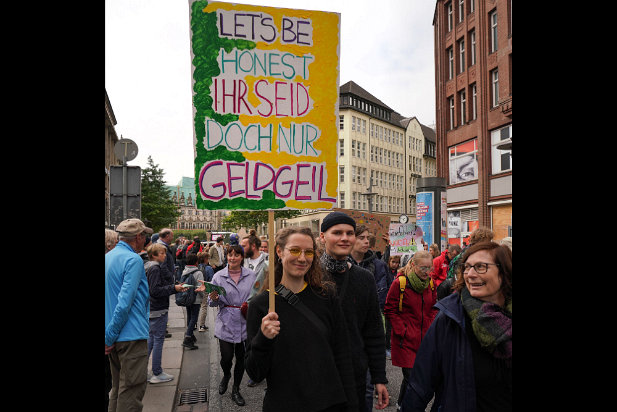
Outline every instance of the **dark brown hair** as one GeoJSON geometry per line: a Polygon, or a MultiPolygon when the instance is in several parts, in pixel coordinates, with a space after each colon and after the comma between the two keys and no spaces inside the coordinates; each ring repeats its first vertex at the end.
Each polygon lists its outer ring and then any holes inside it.
{"type": "MultiPolygon", "coordinates": [[[[302,234],[311,237],[313,249],[315,252],[310,268],[304,276],[304,280],[316,291],[322,293],[325,291],[330,291],[334,294],[335,288],[334,283],[323,279],[323,274],[317,253],[318,246],[315,238],[310,228],[306,227],[287,227],[277,232],[275,239],[275,252],[274,259],[274,281],[275,287],[279,285],[281,281],[283,273],[283,266],[281,260],[276,252],[276,248],[284,249],[290,236],[294,234],[302,234]]],[[[268,279],[269,273],[266,273],[263,286],[261,290],[266,290],[268,287],[268,279]]]]}

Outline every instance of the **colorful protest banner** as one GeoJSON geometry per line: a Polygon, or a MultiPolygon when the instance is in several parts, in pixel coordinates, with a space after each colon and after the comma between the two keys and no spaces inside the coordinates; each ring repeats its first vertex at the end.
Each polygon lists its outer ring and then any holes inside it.
{"type": "Polygon", "coordinates": [[[189,0],[190,8],[194,138],[196,206],[201,209],[218,210],[331,209],[335,205],[338,191],[337,166],[340,30],[340,14],[336,13],[216,2],[189,0]]]}
{"type": "Polygon", "coordinates": [[[423,234],[422,229],[413,224],[390,223],[388,234],[390,239],[390,255],[396,255],[413,254],[418,251],[418,244],[421,244],[423,234]]]}

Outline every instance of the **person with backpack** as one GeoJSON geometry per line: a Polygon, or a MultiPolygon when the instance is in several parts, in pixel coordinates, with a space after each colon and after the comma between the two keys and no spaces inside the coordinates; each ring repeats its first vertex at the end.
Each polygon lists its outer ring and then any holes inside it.
{"type": "Polygon", "coordinates": [[[201,287],[199,281],[204,281],[204,276],[197,266],[197,255],[193,253],[189,253],[186,257],[186,264],[180,282],[181,285],[186,284],[193,285],[193,287],[189,287],[187,291],[176,296],[176,303],[180,306],[186,307],[187,319],[187,328],[182,346],[190,350],[199,349],[195,344],[196,340],[193,331],[196,325],[203,297],[204,299],[203,287],[201,287]],[[201,289],[202,291],[196,290],[201,289]]]}
{"type": "Polygon", "coordinates": [[[400,388],[397,404],[397,410],[400,410],[413,366],[420,343],[437,313],[433,306],[436,302],[436,288],[433,280],[429,275],[433,267],[431,254],[427,251],[417,251],[408,264],[398,273],[398,277],[394,280],[387,295],[384,313],[392,325],[391,338],[391,356],[392,364],[402,368],[403,378],[400,388]]]}
{"type": "Polygon", "coordinates": [[[150,297],[150,304],[148,348],[149,357],[152,353],[152,376],[147,380],[152,384],[171,381],[175,376],[166,374],[161,367],[163,345],[165,339],[166,325],[168,320],[169,304],[169,296],[187,290],[179,284],[174,284],[173,279],[169,279],[170,275],[166,272],[161,271],[161,266],[166,259],[167,249],[163,244],[158,243],[154,243],[146,249],[149,260],[145,263],[144,268],[148,282],[150,297]]]}

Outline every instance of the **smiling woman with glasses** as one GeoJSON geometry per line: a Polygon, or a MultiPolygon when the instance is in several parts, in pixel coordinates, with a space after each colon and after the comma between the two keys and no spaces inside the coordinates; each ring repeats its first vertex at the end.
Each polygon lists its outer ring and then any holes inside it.
{"type": "Polygon", "coordinates": [[[403,410],[423,410],[435,394],[433,408],[448,410],[512,411],[512,253],[510,249],[491,241],[473,243],[463,255],[459,267],[460,273],[454,285],[454,293],[438,301],[436,305],[439,311],[418,352],[409,388],[403,403],[403,410]]]}
{"type": "MultiPolygon", "coordinates": [[[[323,282],[321,267],[315,253],[317,244],[309,227],[292,227],[280,230],[275,237],[274,283],[276,287],[275,312],[268,312],[269,293],[265,288],[250,301],[247,315],[248,329],[248,342],[246,354],[246,369],[250,378],[256,382],[266,379],[267,389],[263,402],[263,411],[340,411],[357,410],[357,398],[354,391],[353,369],[343,312],[333,282],[323,282]]],[[[270,284],[266,278],[264,285],[270,284]]]]}
{"type": "Polygon", "coordinates": [[[402,367],[403,380],[400,387],[397,405],[401,406],[408,382],[420,344],[436,314],[436,310],[432,308],[436,301],[436,287],[431,278],[432,265],[433,259],[429,251],[417,251],[406,266],[398,272],[398,276],[392,283],[386,298],[384,313],[391,323],[391,359],[394,366],[402,367]]]}

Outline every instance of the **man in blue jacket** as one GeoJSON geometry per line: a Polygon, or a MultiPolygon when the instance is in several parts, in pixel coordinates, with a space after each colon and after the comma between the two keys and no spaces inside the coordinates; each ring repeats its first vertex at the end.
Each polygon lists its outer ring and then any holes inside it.
{"type": "Polygon", "coordinates": [[[152,234],[153,230],[145,226],[141,220],[133,218],[122,221],[115,230],[119,235],[119,241],[115,248],[105,255],[105,353],[109,355],[109,359],[112,378],[112,387],[109,397],[109,411],[141,411],[143,407],[142,400],[145,393],[147,382],[148,348],[150,300],[149,289],[142,258],[138,254],[143,248],[147,234],[152,234]]]}

